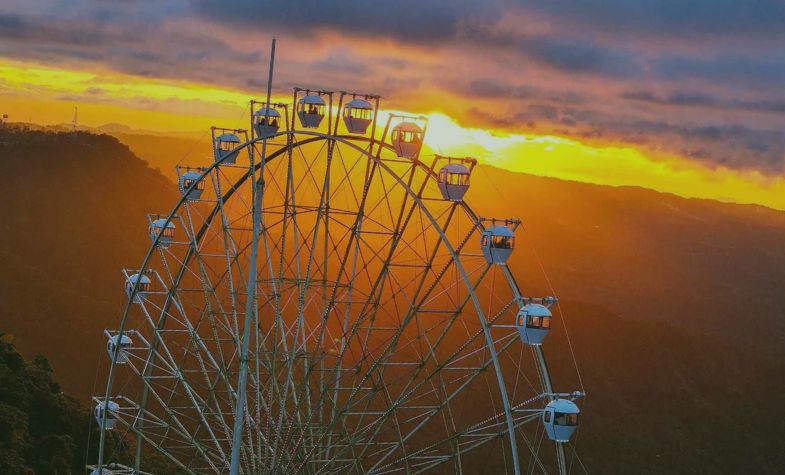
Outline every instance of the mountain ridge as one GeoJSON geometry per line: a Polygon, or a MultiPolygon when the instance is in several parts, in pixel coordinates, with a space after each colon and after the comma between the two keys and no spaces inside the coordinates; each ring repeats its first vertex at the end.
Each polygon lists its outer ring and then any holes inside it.
{"type": "MultiPolygon", "coordinates": [[[[784,390],[785,357],[775,349],[782,341],[781,328],[776,326],[785,304],[777,283],[785,281],[785,252],[778,245],[785,237],[785,216],[777,211],[749,212],[754,208],[663,195],[652,203],[650,190],[634,191],[491,170],[474,175],[467,200],[474,208],[525,219],[511,263],[527,296],[558,295],[561,301],[545,348],[558,390],[580,389],[579,374],[587,391],[577,452],[590,471],[605,473],[739,473],[754,467],[759,473],[778,473],[785,461],[777,442],[785,438],[785,414],[770,399],[784,390]],[[500,200],[491,190],[491,180],[509,196],[500,200]],[[573,372],[570,346],[574,349],[580,373],[573,372]],[[560,327],[564,318],[572,343],[560,327]]],[[[24,355],[46,354],[63,388],[82,400],[94,392],[94,369],[105,362],[106,353],[102,330],[116,326],[124,301],[120,268],[135,268],[149,246],[145,213],[166,212],[179,196],[175,184],[114,137],[78,132],[0,132],[0,157],[7,158],[8,173],[0,177],[2,240],[0,251],[0,331],[15,335],[15,343],[24,355]]]]}

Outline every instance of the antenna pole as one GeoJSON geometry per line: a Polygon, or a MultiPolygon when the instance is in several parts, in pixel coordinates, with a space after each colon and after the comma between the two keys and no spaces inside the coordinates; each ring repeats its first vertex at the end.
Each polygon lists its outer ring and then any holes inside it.
{"type": "MultiPolygon", "coordinates": [[[[240,356],[239,378],[237,388],[237,401],[235,413],[230,468],[230,475],[238,475],[242,442],[243,424],[246,411],[247,397],[248,358],[250,334],[252,326],[258,325],[258,307],[256,303],[257,285],[256,281],[259,238],[261,223],[261,202],[263,182],[263,168],[266,157],[266,137],[262,141],[262,149],[259,178],[254,182],[252,211],[253,221],[253,232],[247,284],[245,316],[240,356]]],[[[267,106],[269,110],[273,75],[276,40],[274,36],[272,41],[267,90],[267,106]]],[[[253,164],[249,173],[254,174],[253,164]]]]}

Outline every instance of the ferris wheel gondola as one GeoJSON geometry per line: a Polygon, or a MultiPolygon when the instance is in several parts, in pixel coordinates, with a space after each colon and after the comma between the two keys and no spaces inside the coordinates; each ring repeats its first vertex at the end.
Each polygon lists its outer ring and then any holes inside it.
{"type": "Polygon", "coordinates": [[[373,106],[368,100],[361,98],[354,98],[344,106],[343,119],[346,127],[349,132],[355,134],[365,134],[373,119],[373,106]]]}
{"type": "Polygon", "coordinates": [[[264,105],[253,112],[253,124],[255,133],[258,138],[269,138],[274,136],[279,130],[281,121],[281,114],[275,107],[264,105]]]}
{"type": "Polygon", "coordinates": [[[297,115],[303,128],[318,128],[325,116],[326,110],[326,104],[324,100],[320,95],[308,93],[300,99],[297,104],[297,115]]]}
{"type": "Polygon", "coordinates": [[[238,154],[239,154],[238,147],[241,142],[240,138],[234,133],[226,132],[214,137],[213,142],[215,162],[221,162],[224,164],[233,164],[236,162],[238,154]]]}

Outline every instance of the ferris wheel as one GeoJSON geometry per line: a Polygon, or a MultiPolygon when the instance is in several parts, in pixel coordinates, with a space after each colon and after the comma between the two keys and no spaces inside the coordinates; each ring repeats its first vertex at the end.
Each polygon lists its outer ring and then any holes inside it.
{"type": "Polygon", "coordinates": [[[266,102],[251,101],[249,130],[212,128],[212,164],[178,168],[179,200],[168,213],[148,215],[147,232],[151,245],[139,268],[122,271],[127,304],[116,328],[104,331],[108,360],[105,391],[94,398],[96,421],[102,431],[98,461],[87,467],[95,473],[146,474],[150,457],[163,458],[180,473],[308,474],[361,473],[474,473],[482,467],[497,467],[499,473],[567,473],[571,437],[578,426],[580,391],[558,392],[553,388],[542,346],[550,329],[555,298],[523,296],[506,261],[515,250],[516,219],[480,216],[465,202],[475,159],[420,155],[427,117],[390,114],[383,126],[378,122],[380,97],[375,95],[294,88],[291,104],[270,102],[269,88],[266,102]]]}

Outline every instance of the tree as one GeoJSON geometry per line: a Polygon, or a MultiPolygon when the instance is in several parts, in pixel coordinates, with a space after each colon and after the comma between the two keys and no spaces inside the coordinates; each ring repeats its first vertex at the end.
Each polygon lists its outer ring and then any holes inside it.
{"type": "Polygon", "coordinates": [[[91,451],[95,453],[97,438],[94,428],[88,429],[90,412],[70,396],[63,394],[53,376],[52,368],[46,358],[37,355],[31,362],[26,362],[11,343],[0,334],[0,473],[13,474],[63,475],[83,472],[87,439],[92,441],[91,451]],[[95,433],[88,434],[90,429],[95,433]]]}

